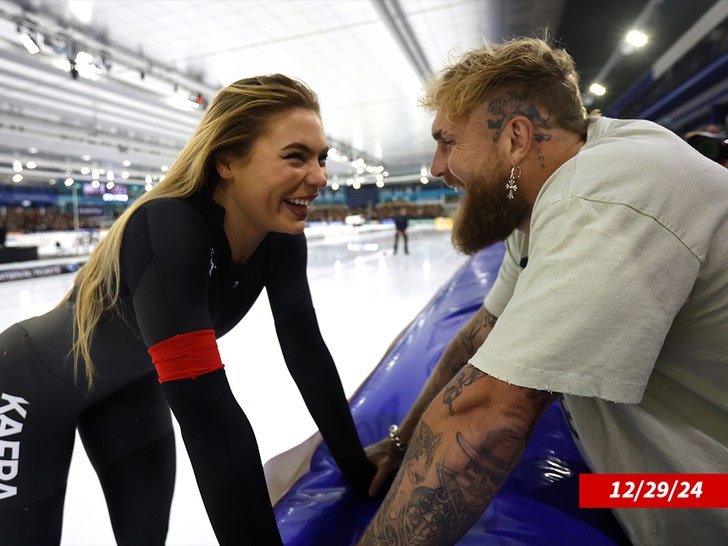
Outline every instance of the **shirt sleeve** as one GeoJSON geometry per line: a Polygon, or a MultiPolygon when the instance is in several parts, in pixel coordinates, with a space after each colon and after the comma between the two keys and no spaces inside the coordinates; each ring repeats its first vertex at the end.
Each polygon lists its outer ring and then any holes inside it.
{"type": "Polygon", "coordinates": [[[493,315],[497,317],[501,315],[512,296],[519,276],[524,266],[523,262],[528,256],[528,237],[516,229],[505,241],[506,250],[497,276],[484,301],[484,307],[493,315]]]}
{"type": "Polygon", "coordinates": [[[540,213],[537,224],[532,227],[528,265],[518,279],[511,298],[487,340],[471,361],[476,367],[502,380],[527,387],[628,403],[638,403],[673,319],[688,298],[698,272],[699,261],[670,230],[651,217],[623,205],[566,198],[540,213]]]}

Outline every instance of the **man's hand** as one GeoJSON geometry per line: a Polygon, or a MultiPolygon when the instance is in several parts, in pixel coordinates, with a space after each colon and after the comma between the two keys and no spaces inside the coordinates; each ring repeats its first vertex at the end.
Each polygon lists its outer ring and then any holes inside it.
{"type": "Polygon", "coordinates": [[[546,407],[556,398],[557,394],[518,386],[501,381],[468,364],[452,380],[424,413],[411,438],[401,468],[383,502],[361,539],[359,544],[369,546],[408,546],[415,543],[424,546],[454,544],[481,516],[520,458],[533,428],[546,407]]]}
{"type": "MultiPolygon", "coordinates": [[[[422,414],[433,399],[474,354],[487,337],[498,319],[482,306],[457,334],[447,347],[417,399],[400,425],[400,432],[405,434],[405,439],[410,436],[422,414]]],[[[401,465],[404,455],[389,437],[369,446],[365,450],[370,462],[376,466],[377,472],[370,485],[369,495],[374,497],[387,491],[381,491],[401,465]]]]}

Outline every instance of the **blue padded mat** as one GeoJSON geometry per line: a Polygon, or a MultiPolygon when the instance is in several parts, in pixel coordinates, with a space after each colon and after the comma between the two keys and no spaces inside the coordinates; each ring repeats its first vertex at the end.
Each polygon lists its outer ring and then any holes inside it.
{"type": "MultiPolygon", "coordinates": [[[[574,443],[558,403],[554,403],[546,411],[537,425],[521,460],[481,518],[457,544],[461,546],[571,545],[620,546],[630,544],[610,511],[601,509],[579,509],[578,504],[578,475],[590,472],[574,443]]],[[[496,277],[504,252],[504,245],[498,244],[484,250],[469,259],[394,342],[385,357],[351,400],[352,412],[364,446],[378,441],[385,435],[389,425],[403,419],[450,340],[478,309],[496,277]]],[[[315,451],[309,469],[274,507],[285,546],[353,546],[375,513],[379,502],[356,494],[347,487],[326,446],[323,442],[315,451]]]]}

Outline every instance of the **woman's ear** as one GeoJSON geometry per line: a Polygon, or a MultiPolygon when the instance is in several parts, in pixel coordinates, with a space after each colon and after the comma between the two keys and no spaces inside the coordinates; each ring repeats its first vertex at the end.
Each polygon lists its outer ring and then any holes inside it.
{"type": "Polygon", "coordinates": [[[227,154],[223,153],[219,153],[215,155],[214,161],[216,169],[222,181],[231,178],[232,174],[232,161],[231,157],[227,154]]]}

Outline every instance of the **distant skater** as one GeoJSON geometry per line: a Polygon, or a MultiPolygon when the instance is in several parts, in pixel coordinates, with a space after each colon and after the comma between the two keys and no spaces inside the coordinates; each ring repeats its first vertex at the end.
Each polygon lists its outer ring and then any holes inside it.
{"type": "Polygon", "coordinates": [[[403,237],[405,254],[409,254],[408,245],[408,237],[407,233],[408,223],[407,209],[404,207],[399,208],[399,214],[394,218],[396,231],[394,245],[394,254],[397,253],[400,235],[403,237]]]}

